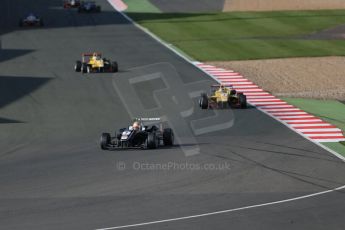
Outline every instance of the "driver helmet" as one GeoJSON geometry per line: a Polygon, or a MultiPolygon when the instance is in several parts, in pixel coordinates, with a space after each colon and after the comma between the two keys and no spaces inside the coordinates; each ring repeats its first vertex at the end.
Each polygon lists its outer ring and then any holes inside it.
{"type": "Polygon", "coordinates": [[[138,131],[140,129],[140,125],[138,121],[135,121],[132,126],[134,128],[132,129],[138,131]]]}

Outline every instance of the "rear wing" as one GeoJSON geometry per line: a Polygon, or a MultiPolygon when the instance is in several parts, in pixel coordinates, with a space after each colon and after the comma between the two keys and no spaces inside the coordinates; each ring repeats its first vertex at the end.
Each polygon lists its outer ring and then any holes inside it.
{"type": "Polygon", "coordinates": [[[93,53],[82,53],[82,56],[93,56],[95,53],[97,56],[101,56],[103,55],[99,52],[95,52],[93,53]]]}
{"type": "Polygon", "coordinates": [[[211,88],[219,88],[220,86],[224,86],[226,88],[231,88],[232,90],[233,86],[230,84],[225,83],[221,85],[219,84],[217,84],[211,85],[211,88]]]}
{"type": "Polygon", "coordinates": [[[163,125],[161,121],[161,118],[134,118],[133,121],[135,121],[140,122],[141,126],[151,125],[156,124],[156,125],[159,124],[159,127],[160,131],[163,131],[163,125]]]}

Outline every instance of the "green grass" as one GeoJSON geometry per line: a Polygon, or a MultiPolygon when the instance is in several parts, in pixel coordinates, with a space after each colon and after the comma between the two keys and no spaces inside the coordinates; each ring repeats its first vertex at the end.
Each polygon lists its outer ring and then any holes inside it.
{"type": "MultiPolygon", "coordinates": [[[[287,102],[300,108],[305,111],[318,117],[330,123],[335,125],[339,128],[345,133],[345,104],[334,100],[316,100],[312,99],[292,98],[282,98],[287,102]]],[[[341,154],[345,157],[345,142],[338,143],[323,143],[324,145],[341,154]]]]}
{"type": "Polygon", "coordinates": [[[128,7],[126,11],[128,14],[128,12],[132,12],[151,13],[156,13],[160,12],[160,10],[152,4],[151,4],[149,0],[124,0],[128,7]]]}
{"type": "Polygon", "coordinates": [[[342,24],[345,24],[345,10],[309,11],[260,12],[243,12],[227,13],[207,14],[149,13],[144,13],[139,10],[132,10],[126,14],[132,18],[167,42],[171,43],[196,59],[201,61],[258,59],[315,56],[345,55],[345,41],[339,40],[307,40],[302,37],[306,35],[342,24]]]}
{"type": "Polygon", "coordinates": [[[305,111],[314,115],[330,123],[335,125],[339,128],[343,130],[345,133],[345,104],[342,103],[338,101],[332,100],[318,100],[312,99],[292,98],[283,98],[283,100],[287,101],[287,102],[300,108],[305,111]]]}
{"type": "Polygon", "coordinates": [[[329,148],[340,154],[345,157],[345,146],[344,142],[339,143],[335,142],[336,143],[324,143],[322,144],[329,148]]]}

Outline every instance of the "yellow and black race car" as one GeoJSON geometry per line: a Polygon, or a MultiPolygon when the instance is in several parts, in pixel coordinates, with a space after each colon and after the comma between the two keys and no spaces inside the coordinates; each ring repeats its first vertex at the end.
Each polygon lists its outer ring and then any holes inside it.
{"type": "Polygon", "coordinates": [[[211,92],[208,96],[206,93],[202,93],[200,98],[199,101],[199,106],[203,109],[215,109],[232,107],[233,108],[247,108],[247,102],[246,97],[242,92],[238,92],[230,86],[231,87],[227,87],[223,85],[212,85],[211,88],[211,92]]]}
{"type": "Polygon", "coordinates": [[[98,53],[94,52],[96,53],[83,53],[82,56],[82,60],[80,61],[76,61],[75,66],[75,71],[78,72],[86,73],[107,72],[118,72],[118,65],[116,61],[111,62],[111,61],[105,58],[102,58],[102,53],[98,53]]]}

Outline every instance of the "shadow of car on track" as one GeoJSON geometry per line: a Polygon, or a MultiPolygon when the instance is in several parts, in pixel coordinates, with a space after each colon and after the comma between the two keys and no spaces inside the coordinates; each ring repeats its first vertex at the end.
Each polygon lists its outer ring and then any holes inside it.
{"type": "MultiPolygon", "coordinates": [[[[103,10],[99,13],[80,13],[75,9],[64,9],[62,6],[61,1],[55,1],[55,2],[39,0],[34,1],[18,0],[6,2],[7,6],[3,6],[1,10],[0,19],[1,24],[0,31],[0,35],[6,34],[15,31],[42,30],[56,28],[71,28],[89,26],[94,26],[118,24],[127,24],[131,23],[118,13],[112,10],[111,5],[103,8],[109,8],[109,10],[103,10]],[[32,26],[30,27],[19,27],[19,20],[29,13],[28,12],[31,12],[44,20],[44,27],[38,27],[32,26]]],[[[104,4],[110,5],[105,0],[104,4]]]]}
{"type": "Polygon", "coordinates": [[[4,124],[17,123],[26,123],[18,120],[9,119],[0,117],[0,124],[4,124]]]}
{"type": "Polygon", "coordinates": [[[178,149],[182,147],[190,147],[202,145],[207,145],[210,143],[196,143],[198,144],[190,143],[186,143],[182,144],[175,144],[172,146],[160,146],[159,148],[153,149],[145,149],[136,147],[130,148],[119,148],[109,149],[105,151],[118,152],[135,151],[143,151],[147,150],[152,151],[167,150],[174,149],[178,149]]]}
{"type": "Polygon", "coordinates": [[[11,49],[1,49],[1,45],[0,47],[0,62],[3,62],[12,59],[29,54],[29,53],[33,52],[33,50],[29,50],[11,49]]]}
{"type": "MultiPolygon", "coordinates": [[[[33,92],[38,89],[51,80],[51,78],[35,77],[24,77],[4,76],[0,76],[0,109],[3,107],[8,105],[16,101],[33,92]]],[[[5,118],[0,118],[0,123],[22,123],[24,122],[5,118]]]]}

